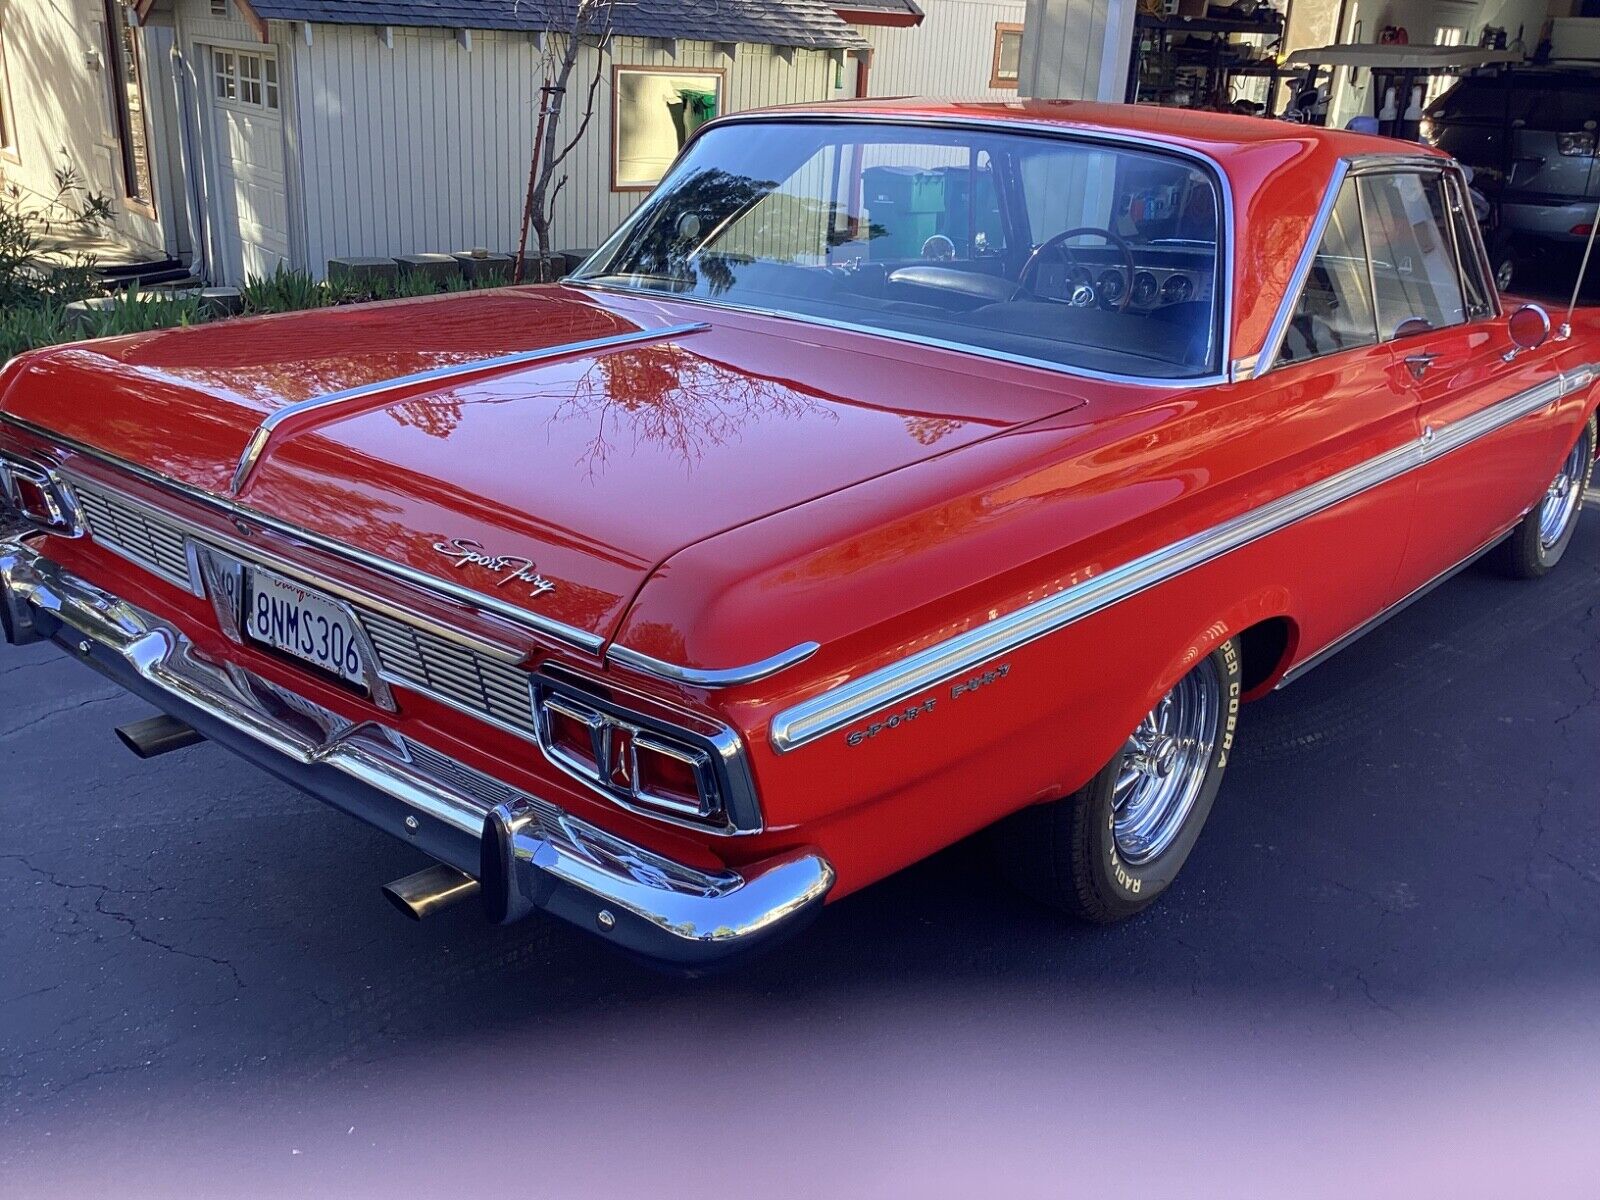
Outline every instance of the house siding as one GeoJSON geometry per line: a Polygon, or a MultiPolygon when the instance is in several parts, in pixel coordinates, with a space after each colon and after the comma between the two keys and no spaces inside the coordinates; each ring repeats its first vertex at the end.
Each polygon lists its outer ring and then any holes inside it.
{"type": "Polygon", "coordinates": [[[1003,23],[1023,24],[1026,8],[1025,0],[923,0],[924,20],[916,27],[858,26],[858,31],[872,43],[873,55],[867,88],[870,97],[920,96],[967,99],[1009,99],[1017,97],[1017,88],[990,88],[996,24],[1003,23]]]}
{"type": "MultiPolygon", "coordinates": [[[[150,256],[162,253],[168,243],[162,221],[173,201],[161,163],[162,89],[171,74],[140,49],[156,215],[125,200],[118,135],[111,113],[111,77],[105,11],[101,0],[61,0],[49,5],[27,0],[1,0],[16,155],[0,155],[0,178],[35,196],[48,197],[56,193],[55,171],[71,167],[84,189],[110,197],[115,207],[114,240],[124,242],[135,255],[150,256]]],[[[144,38],[135,32],[135,45],[143,46],[144,38]]]]}
{"type": "Polygon", "coordinates": [[[1020,70],[1021,95],[1033,97],[1121,101],[1125,94],[1133,32],[1134,0],[1027,0],[1026,26],[1022,44],[1020,70]]]}
{"type": "MultiPolygon", "coordinates": [[[[318,26],[310,43],[291,37],[298,145],[305,200],[304,266],[321,275],[329,257],[469,249],[513,250],[518,237],[544,62],[535,42],[525,34],[474,31],[470,52],[447,30],[394,28],[392,50],[373,27],[318,26]]],[[[558,198],[553,233],[556,249],[594,246],[639,203],[645,193],[611,190],[612,67],[711,68],[725,71],[723,111],[826,97],[832,70],[828,52],[796,50],[791,61],[765,46],[740,45],[731,61],[709,43],[679,42],[676,57],[647,39],[620,38],[602,64],[595,50],[585,50],[574,76],[557,137],[569,140],[579,125],[585,87],[598,64],[603,71],[592,124],[567,163],[570,180],[558,198]]]]}

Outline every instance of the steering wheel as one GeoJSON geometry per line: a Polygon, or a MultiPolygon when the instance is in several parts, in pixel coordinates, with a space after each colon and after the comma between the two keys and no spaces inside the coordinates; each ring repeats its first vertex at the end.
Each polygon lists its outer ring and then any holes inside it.
{"type": "MultiPolygon", "coordinates": [[[[1066,243],[1070,239],[1084,235],[1097,235],[1120,250],[1126,271],[1126,285],[1116,305],[1116,312],[1124,312],[1131,298],[1133,278],[1137,270],[1131,246],[1126,240],[1107,228],[1086,226],[1067,229],[1049,238],[1032,251],[1018,275],[1018,287],[1033,293],[1030,278],[1046,253],[1055,252],[1067,264],[1074,265],[1076,261],[1066,243]]],[[[1092,285],[1087,285],[1088,299],[1080,304],[1076,299],[1069,301],[1077,307],[1087,307],[1095,301],[1097,295],[1092,285]]]]}

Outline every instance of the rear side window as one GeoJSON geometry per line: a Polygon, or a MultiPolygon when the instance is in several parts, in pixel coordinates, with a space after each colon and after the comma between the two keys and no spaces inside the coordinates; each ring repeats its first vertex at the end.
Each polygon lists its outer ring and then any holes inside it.
{"type": "Polygon", "coordinates": [[[1436,330],[1465,322],[1467,314],[1441,176],[1398,172],[1361,177],[1358,182],[1371,263],[1378,327],[1383,340],[1391,340],[1403,329],[1409,334],[1420,320],[1436,330]]]}
{"type": "Polygon", "coordinates": [[[1331,353],[1376,344],[1377,336],[1356,182],[1348,179],[1341,189],[1284,338],[1278,361],[1284,363],[1305,361],[1331,353]]]}

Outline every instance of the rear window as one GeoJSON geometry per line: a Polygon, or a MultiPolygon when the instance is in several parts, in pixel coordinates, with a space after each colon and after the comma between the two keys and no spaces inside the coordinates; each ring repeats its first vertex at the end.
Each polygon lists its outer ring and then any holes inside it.
{"type": "Polygon", "coordinates": [[[1153,148],[1008,132],[1002,127],[942,127],[834,120],[762,120],[712,126],[692,142],[664,182],[574,281],[808,317],[1075,368],[1142,378],[1188,378],[1219,370],[1221,289],[1218,275],[1221,206],[1213,177],[1202,165],[1153,148]]]}

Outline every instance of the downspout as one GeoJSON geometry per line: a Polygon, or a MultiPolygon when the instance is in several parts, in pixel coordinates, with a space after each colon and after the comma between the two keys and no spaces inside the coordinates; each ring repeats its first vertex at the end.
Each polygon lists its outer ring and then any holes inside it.
{"type": "Polygon", "coordinates": [[[191,77],[190,69],[176,39],[170,51],[178,116],[178,133],[180,161],[184,183],[184,196],[186,215],[191,231],[191,242],[194,259],[190,266],[191,273],[209,282],[209,232],[206,227],[200,185],[195,173],[199,165],[191,143],[190,106],[191,77]]]}

